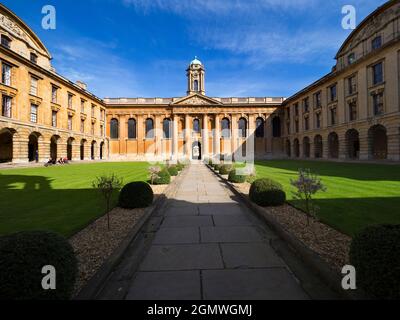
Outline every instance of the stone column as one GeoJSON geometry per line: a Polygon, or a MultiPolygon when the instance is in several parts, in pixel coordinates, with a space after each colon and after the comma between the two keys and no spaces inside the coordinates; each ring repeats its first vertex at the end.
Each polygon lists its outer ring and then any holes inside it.
{"type": "Polygon", "coordinates": [[[256,139],[256,115],[249,115],[248,118],[248,126],[246,142],[246,160],[253,163],[256,155],[256,145],[255,147],[256,139]]]}
{"type": "Polygon", "coordinates": [[[347,148],[346,141],[345,137],[339,137],[339,159],[345,160],[347,157],[347,148]]]}
{"type": "Polygon", "coordinates": [[[238,119],[237,115],[233,114],[232,113],[231,120],[231,149],[232,161],[234,161],[236,152],[241,152],[237,150],[238,146],[238,119]]]}
{"type": "Polygon", "coordinates": [[[14,135],[12,139],[13,139],[13,146],[12,144],[13,150],[13,157],[12,162],[15,163],[28,163],[29,161],[28,148],[29,139],[19,138],[14,135]]]}
{"type": "Polygon", "coordinates": [[[310,138],[310,158],[313,159],[315,158],[315,147],[314,140],[310,138]]]}
{"type": "Polygon", "coordinates": [[[67,141],[66,141],[59,139],[57,142],[57,158],[66,158],[67,156],[67,141]]]}
{"type": "Polygon", "coordinates": [[[173,131],[172,150],[172,159],[175,161],[177,161],[179,157],[178,153],[179,151],[179,143],[178,130],[178,126],[179,116],[175,115],[173,117],[173,131]]]}
{"type": "Polygon", "coordinates": [[[160,116],[158,115],[156,115],[154,121],[154,132],[155,138],[154,136],[155,146],[155,156],[160,156],[162,152],[162,140],[161,140],[163,136],[162,137],[163,132],[162,127],[160,120],[160,116]]]}
{"type": "Polygon", "coordinates": [[[190,159],[191,157],[191,126],[190,124],[191,116],[186,114],[185,117],[185,155],[187,159],[190,159]]]}
{"type": "Polygon", "coordinates": [[[143,115],[138,115],[137,120],[137,152],[141,159],[144,159],[145,149],[144,142],[145,144],[145,137],[144,120],[145,122],[143,115]]]}
{"type": "Polygon", "coordinates": [[[203,117],[203,130],[202,134],[203,148],[202,146],[203,154],[203,159],[207,158],[209,155],[209,145],[208,147],[209,142],[208,123],[208,119],[209,119],[207,114],[206,113],[203,117]]]}
{"type": "Polygon", "coordinates": [[[367,160],[370,158],[369,155],[369,145],[368,130],[366,129],[360,129],[358,130],[359,134],[360,151],[359,154],[359,160],[367,160]]]}
{"type": "Polygon", "coordinates": [[[399,161],[400,159],[400,149],[399,151],[400,145],[400,129],[396,126],[392,126],[394,127],[388,127],[387,132],[387,151],[388,149],[387,158],[388,160],[399,161]]]}
{"type": "Polygon", "coordinates": [[[38,144],[39,158],[39,162],[46,162],[49,160],[50,156],[50,141],[44,141],[43,137],[42,139],[39,139],[38,144]]]}
{"type": "Polygon", "coordinates": [[[75,161],[79,161],[80,159],[80,141],[74,140],[72,143],[72,160],[75,161]]]}
{"type": "Polygon", "coordinates": [[[220,118],[218,114],[216,115],[215,116],[215,120],[214,139],[214,146],[213,157],[215,162],[219,163],[220,159],[220,130],[221,132],[220,125],[220,118]]]}

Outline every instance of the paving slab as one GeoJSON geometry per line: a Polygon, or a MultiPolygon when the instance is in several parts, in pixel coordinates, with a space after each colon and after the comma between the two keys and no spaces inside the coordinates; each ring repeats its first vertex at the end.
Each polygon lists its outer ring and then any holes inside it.
{"type": "Polygon", "coordinates": [[[159,230],[156,234],[154,239],[153,244],[190,244],[199,243],[200,238],[199,229],[198,227],[184,227],[182,228],[163,228],[159,230]]]}
{"type": "Polygon", "coordinates": [[[219,246],[215,244],[192,244],[190,245],[169,245],[163,246],[155,245],[151,247],[140,267],[140,271],[159,271],[180,270],[223,269],[223,263],[219,246]]]}
{"type": "Polygon", "coordinates": [[[192,204],[193,205],[181,206],[174,206],[168,207],[165,211],[164,215],[165,217],[182,216],[198,216],[199,212],[198,205],[192,204]]]}
{"type": "Polygon", "coordinates": [[[255,227],[200,227],[201,239],[201,243],[238,243],[257,242],[261,242],[266,241],[266,237],[261,235],[255,227]]]}
{"type": "Polygon", "coordinates": [[[166,228],[187,227],[195,227],[210,226],[214,226],[213,221],[211,216],[169,216],[171,217],[166,217],[161,225],[161,228],[166,228]]]}
{"type": "Polygon", "coordinates": [[[265,269],[228,270],[208,270],[202,271],[202,276],[203,298],[206,300],[305,300],[309,298],[304,292],[293,276],[285,268],[269,268],[265,269]]]}
{"type": "Polygon", "coordinates": [[[243,213],[243,209],[239,204],[235,203],[209,203],[205,204],[200,204],[199,207],[199,214],[202,215],[215,215],[213,216],[219,215],[236,214],[241,214],[243,213]]]}
{"type": "Polygon", "coordinates": [[[249,219],[248,215],[242,214],[221,214],[219,215],[213,215],[214,224],[218,227],[223,226],[250,226],[254,225],[253,220],[249,219]]]}
{"type": "Polygon", "coordinates": [[[171,272],[138,272],[130,288],[126,298],[128,300],[197,300],[201,299],[200,272],[198,271],[173,271],[171,272]]]}

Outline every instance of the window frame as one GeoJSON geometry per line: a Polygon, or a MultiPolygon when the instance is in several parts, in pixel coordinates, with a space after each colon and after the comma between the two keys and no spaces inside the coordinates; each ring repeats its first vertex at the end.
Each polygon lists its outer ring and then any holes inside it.
{"type": "Polygon", "coordinates": [[[1,115],[4,117],[8,118],[12,118],[12,97],[6,95],[2,95],[2,110],[1,115]]]}
{"type": "Polygon", "coordinates": [[[37,105],[33,103],[31,103],[30,112],[30,122],[33,123],[37,123],[38,121],[38,105],[37,105]],[[35,110],[35,112],[32,111],[35,110]]]}

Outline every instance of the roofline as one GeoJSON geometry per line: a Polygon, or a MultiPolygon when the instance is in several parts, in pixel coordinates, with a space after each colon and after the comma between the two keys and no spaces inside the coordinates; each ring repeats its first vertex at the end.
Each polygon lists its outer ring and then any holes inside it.
{"type": "Polygon", "coordinates": [[[373,16],[377,15],[391,6],[400,1],[400,0],[389,0],[389,1],[380,6],[376,9],[360,22],[358,26],[352,31],[343,43],[335,56],[335,59],[338,59],[339,55],[344,48],[350,41],[367,23],[373,16]]]}
{"type": "Polygon", "coordinates": [[[7,12],[10,16],[23,26],[29,34],[40,46],[46,53],[48,55],[49,59],[52,59],[52,57],[50,53],[44,44],[32,29],[20,18],[10,9],[4,5],[5,4],[0,3],[0,8],[7,12]]]}

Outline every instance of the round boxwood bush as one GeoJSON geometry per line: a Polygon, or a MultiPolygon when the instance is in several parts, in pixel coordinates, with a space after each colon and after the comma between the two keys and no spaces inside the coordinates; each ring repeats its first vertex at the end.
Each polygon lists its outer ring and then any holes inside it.
{"type": "Polygon", "coordinates": [[[144,182],[133,182],[124,186],[120,192],[119,197],[119,205],[120,207],[128,209],[143,208],[147,207],[151,205],[153,201],[154,195],[153,191],[149,184],[144,182]]]}
{"type": "Polygon", "coordinates": [[[253,182],[251,186],[249,194],[251,201],[262,207],[283,205],[286,200],[286,194],[282,189],[282,185],[270,179],[262,178],[264,179],[258,179],[253,182]]]}
{"type": "Polygon", "coordinates": [[[167,169],[171,177],[172,176],[177,176],[179,172],[178,169],[178,167],[174,165],[172,165],[167,168],[167,169]]]}
{"type": "Polygon", "coordinates": [[[158,174],[158,178],[155,179],[154,182],[155,185],[161,185],[170,184],[171,180],[171,176],[166,168],[163,168],[158,174]]]}
{"type": "Polygon", "coordinates": [[[216,164],[215,163],[214,168],[215,171],[219,171],[222,166],[222,164],[216,164]]]}
{"type": "Polygon", "coordinates": [[[0,238],[0,300],[66,300],[71,298],[77,274],[77,261],[72,247],[68,241],[63,237],[55,233],[44,231],[31,231],[29,232],[21,232],[10,235],[4,236],[0,238]],[[42,286],[42,279],[47,284],[44,278],[50,273],[46,270],[42,275],[42,269],[46,266],[54,266],[56,273],[56,290],[44,290],[42,286]]]}
{"type": "Polygon", "coordinates": [[[239,175],[237,171],[238,170],[231,170],[229,173],[229,175],[228,179],[230,182],[237,183],[242,183],[246,182],[247,175],[239,175]]]}
{"type": "Polygon", "coordinates": [[[376,298],[381,299],[400,299],[400,225],[376,225],[367,227],[353,238],[350,248],[350,263],[355,267],[357,276],[357,282],[367,293],[376,298]]]}
{"type": "Polygon", "coordinates": [[[229,173],[233,168],[233,166],[229,164],[225,164],[221,166],[220,165],[219,172],[222,175],[228,175],[229,173]]]}

